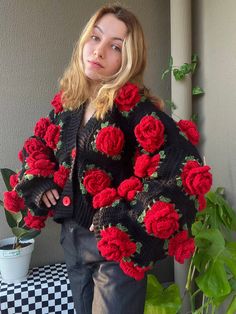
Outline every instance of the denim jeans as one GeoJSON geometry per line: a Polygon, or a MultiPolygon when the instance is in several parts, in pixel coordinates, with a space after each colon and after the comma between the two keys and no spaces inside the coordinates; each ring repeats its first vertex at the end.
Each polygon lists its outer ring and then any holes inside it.
{"type": "Polygon", "coordinates": [[[65,262],[66,262],[75,308],[77,314],[143,314],[144,310],[145,299],[147,279],[146,277],[142,280],[138,281],[124,274],[117,262],[107,261],[100,255],[96,245],[96,240],[93,232],[80,226],[74,220],[67,220],[62,224],[61,235],[61,244],[64,250],[65,262]]]}

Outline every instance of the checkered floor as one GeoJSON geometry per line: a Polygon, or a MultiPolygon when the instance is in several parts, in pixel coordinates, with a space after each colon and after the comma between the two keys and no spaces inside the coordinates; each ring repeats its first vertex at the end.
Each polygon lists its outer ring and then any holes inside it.
{"type": "Polygon", "coordinates": [[[17,284],[8,284],[2,283],[0,278],[0,314],[47,314],[51,313],[56,314],[75,314],[71,292],[65,264],[55,264],[53,265],[47,265],[43,267],[39,267],[31,269],[27,280],[17,284]]]}

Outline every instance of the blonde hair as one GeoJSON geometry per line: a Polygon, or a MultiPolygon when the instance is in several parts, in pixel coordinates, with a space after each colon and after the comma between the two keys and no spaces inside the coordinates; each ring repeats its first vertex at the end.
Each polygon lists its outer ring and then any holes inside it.
{"type": "Polygon", "coordinates": [[[112,109],[114,99],[119,88],[129,81],[137,85],[145,96],[152,98],[158,107],[162,107],[161,100],[150,95],[149,90],[143,85],[143,76],[146,65],[146,49],[142,27],[134,14],[122,7],[117,5],[109,5],[101,8],[90,18],[74,48],[71,60],[62,77],[60,80],[60,88],[63,92],[62,99],[63,107],[70,110],[76,109],[91,98],[89,86],[89,82],[84,73],[82,55],[84,45],[90,36],[97,21],[105,15],[110,13],[115,15],[116,18],[124,22],[128,30],[127,35],[123,43],[122,52],[122,62],[119,71],[112,76],[104,80],[95,97],[92,101],[96,109],[96,119],[102,119],[108,111],[112,109]]]}

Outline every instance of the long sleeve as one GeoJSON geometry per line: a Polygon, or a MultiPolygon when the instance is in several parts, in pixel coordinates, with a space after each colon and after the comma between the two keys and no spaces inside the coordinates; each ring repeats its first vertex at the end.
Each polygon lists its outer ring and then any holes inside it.
{"type": "Polygon", "coordinates": [[[42,216],[47,215],[49,209],[44,205],[42,204],[41,199],[44,192],[53,188],[60,189],[53,179],[54,174],[58,168],[58,164],[55,156],[55,152],[57,148],[57,143],[59,140],[59,126],[54,124],[55,113],[53,109],[50,113],[48,117],[39,119],[34,128],[34,134],[25,141],[23,148],[20,153],[20,159],[22,163],[21,170],[18,175],[18,183],[15,187],[15,191],[22,197],[27,207],[31,209],[35,215],[42,216]]]}
{"type": "Polygon", "coordinates": [[[188,232],[195,217],[196,211],[202,209],[204,201],[204,195],[210,188],[212,178],[208,166],[203,166],[201,159],[195,147],[190,143],[189,139],[177,123],[164,113],[158,110],[152,102],[144,97],[128,112],[123,115],[127,118],[126,138],[128,136],[129,146],[133,151],[133,174],[122,181],[116,189],[106,189],[104,198],[108,199],[107,194],[111,195],[111,201],[109,205],[101,206],[94,216],[95,231],[98,242],[98,247],[101,253],[106,259],[117,261],[125,273],[137,279],[141,279],[146,271],[152,267],[154,263],[168,255],[174,256],[176,260],[182,263],[185,258],[189,258],[194,250],[194,242],[188,232]]]}

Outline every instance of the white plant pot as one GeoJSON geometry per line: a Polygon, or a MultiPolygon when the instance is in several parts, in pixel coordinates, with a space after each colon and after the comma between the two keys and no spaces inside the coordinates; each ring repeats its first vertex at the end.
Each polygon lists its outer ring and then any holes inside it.
{"type": "Polygon", "coordinates": [[[26,279],[28,274],[29,266],[32,252],[34,248],[34,239],[27,240],[25,241],[21,241],[21,243],[26,243],[30,242],[31,244],[25,247],[17,249],[11,249],[7,250],[1,249],[1,247],[9,244],[13,244],[16,238],[12,237],[0,241],[0,270],[3,282],[8,284],[13,283],[18,283],[26,279]]]}

